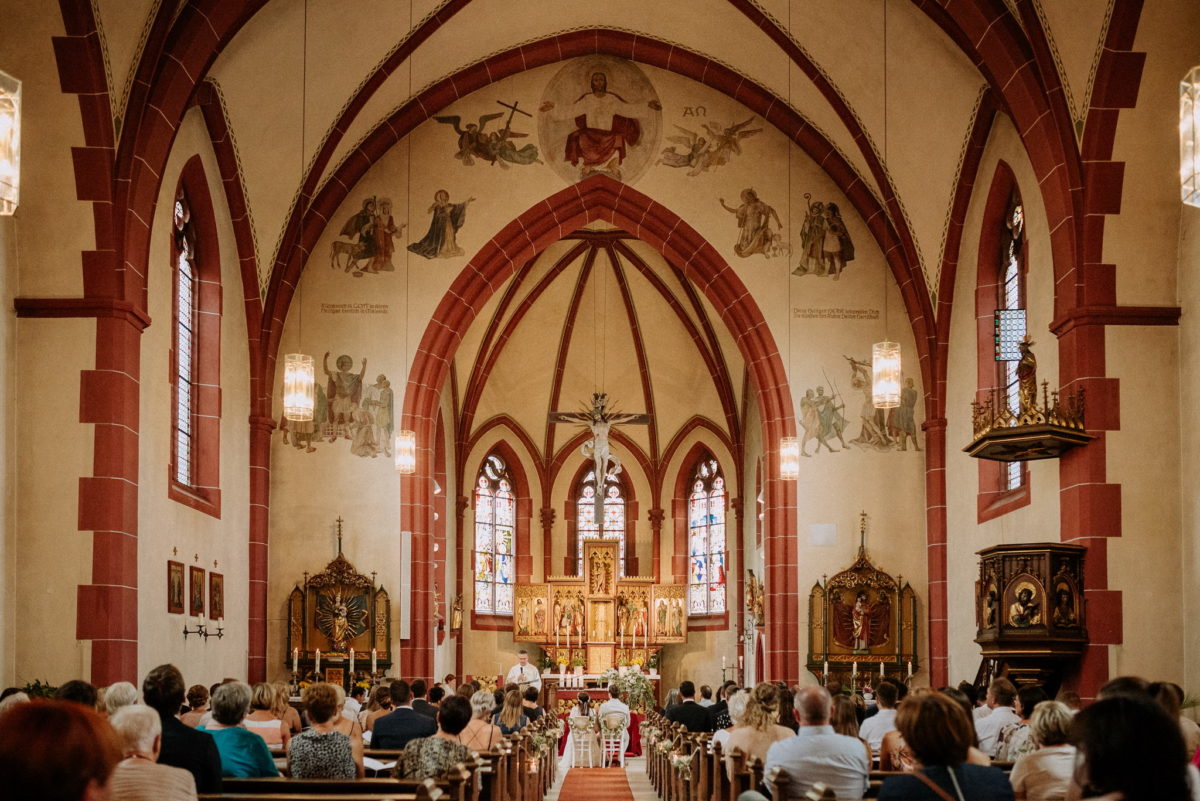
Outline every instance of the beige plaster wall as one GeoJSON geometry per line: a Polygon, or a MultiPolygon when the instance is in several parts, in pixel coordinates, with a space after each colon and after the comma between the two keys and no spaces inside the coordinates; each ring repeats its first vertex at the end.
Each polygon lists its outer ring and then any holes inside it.
{"type": "Polygon", "coordinates": [[[980,525],[978,521],[979,462],[960,450],[972,439],[970,408],[977,389],[977,357],[975,307],[980,237],[985,203],[1001,159],[1013,170],[1025,210],[1028,269],[1027,277],[1028,329],[1037,344],[1038,377],[1055,385],[1058,373],[1057,341],[1048,329],[1053,315],[1053,272],[1045,210],[1037,189],[1038,183],[1010,120],[999,116],[985,148],[965,222],[955,286],[948,367],[946,468],[948,535],[949,676],[952,682],[974,679],[980,660],[975,638],[975,584],[978,574],[977,550],[999,543],[1059,541],[1058,461],[1046,460],[1027,463],[1031,503],[980,525]]]}
{"type": "MultiPolygon", "coordinates": [[[[1200,602],[1200,445],[1191,426],[1181,426],[1178,436],[1181,541],[1180,556],[1182,578],[1181,607],[1191,609],[1200,602]]],[[[1200,209],[1183,205],[1180,214],[1179,281],[1179,302],[1187,309],[1193,308],[1200,300],[1200,209]]],[[[1185,313],[1181,319],[1179,331],[1179,410],[1191,407],[1183,399],[1197,397],[1200,392],[1200,329],[1195,316],[1185,313]]],[[[1179,682],[1191,691],[1200,684],[1200,629],[1189,615],[1184,615],[1181,629],[1184,657],[1184,681],[1179,682]]],[[[1171,553],[1165,552],[1162,561],[1170,561],[1171,553]]]]}
{"type": "Polygon", "coordinates": [[[208,684],[228,676],[245,678],[247,661],[249,470],[247,410],[249,406],[249,370],[243,287],[231,223],[218,168],[199,109],[189,111],[178,133],[164,175],[155,213],[150,249],[149,312],[152,322],[141,339],[140,463],[139,468],[139,675],[166,661],[184,668],[186,681],[208,684]],[[212,200],[218,238],[222,291],[220,374],[221,386],[220,463],[221,515],[218,519],[168,498],[168,469],[170,462],[172,425],[170,361],[174,288],[171,260],[172,209],[181,171],[187,160],[199,153],[212,200]],[[214,571],[224,575],[226,616],[223,638],[182,637],[183,625],[196,626],[196,619],[166,612],[166,563],[169,559],[206,570],[205,607],[208,614],[207,576],[214,571]]]}
{"type": "MultiPolygon", "coordinates": [[[[17,459],[16,416],[13,411],[15,401],[16,337],[17,327],[15,313],[7,312],[0,320],[0,406],[0,493],[4,510],[0,515],[0,682],[9,687],[14,680],[16,665],[15,635],[17,630],[15,614],[18,564],[16,547],[17,527],[17,459]]],[[[0,303],[6,309],[11,309],[17,281],[16,251],[14,239],[15,219],[0,216],[0,303]]]]}

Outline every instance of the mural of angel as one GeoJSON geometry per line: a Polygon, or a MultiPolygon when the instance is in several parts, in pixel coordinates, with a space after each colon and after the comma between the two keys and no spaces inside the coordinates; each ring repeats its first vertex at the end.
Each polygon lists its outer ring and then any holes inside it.
{"type": "Polygon", "coordinates": [[[836,643],[857,651],[866,650],[873,646],[886,643],[890,635],[890,601],[886,593],[880,593],[878,599],[874,603],[870,602],[866,590],[858,590],[853,605],[844,602],[840,593],[834,594],[832,608],[833,615],[832,628],[833,638],[836,643]]]}
{"type": "Polygon", "coordinates": [[[454,155],[465,166],[473,166],[477,158],[507,170],[510,164],[525,165],[541,163],[537,146],[529,142],[518,149],[512,140],[527,137],[528,134],[514,131],[511,126],[514,115],[519,113],[529,117],[533,116],[518,107],[519,103],[510,105],[496,101],[509,110],[508,118],[502,130],[489,132],[486,129],[489,123],[504,116],[504,111],[481,115],[475,123],[468,122],[464,128],[461,115],[447,115],[433,117],[437,122],[452,125],[458,137],[458,152],[454,155]]]}
{"type": "Polygon", "coordinates": [[[847,230],[836,203],[813,201],[811,195],[806,193],[804,197],[808,205],[801,232],[801,257],[799,265],[793,271],[793,276],[813,275],[833,278],[838,280],[847,263],[855,259],[854,244],[847,230]]]}
{"type": "Polygon", "coordinates": [[[689,177],[726,165],[732,155],[741,155],[741,141],[762,132],[762,128],[746,129],[755,119],[751,117],[745,121],[725,127],[716,122],[704,122],[704,136],[679,125],[674,126],[684,135],[665,137],[674,145],[663,150],[657,163],[677,168],[687,167],[689,177]],[[675,145],[684,147],[683,151],[677,150],[675,145]]]}
{"type": "Polygon", "coordinates": [[[366,631],[368,618],[367,599],[365,593],[346,597],[340,588],[331,593],[320,593],[317,602],[317,629],[328,638],[335,651],[346,651],[349,642],[366,631]]]}

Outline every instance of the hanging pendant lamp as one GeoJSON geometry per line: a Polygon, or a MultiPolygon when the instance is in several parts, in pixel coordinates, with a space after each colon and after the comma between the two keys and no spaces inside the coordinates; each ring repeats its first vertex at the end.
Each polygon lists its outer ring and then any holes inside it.
{"type": "MultiPolygon", "coordinates": [[[[899,344],[888,339],[888,289],[887,282],[888,260],[888,239],[889,223],[885,216],[883,278],[883,297],[885,336],[883,341],[875,343],[872,347],[872,401],[875,409],[893,409],[900,405],[901,376],[901,350],[899,344]]],[[[887,4],[885,0],[883,7],[883,152],[884,167],[886,172],[888,149],[888,87],[887,48],[887,4]]]]}
{"type": "Polygon", "coordinates": [[[1180,167],[1181,199],[1185,204],[1200,207],[1200,150],[1197,146],[1197,138],[1200,134],[1200,65],[1191,69],[1180,84],[1180,167]]]}
{"type": "Polygon", "coordinates": [[[0,70],[0,215],[13,215],[19,202],[20,170],[21,82],[0,70]]]}
{"type": "Polygon", "coordinates": [[[300,353],[292,353],[285,356],[283,408],[285,418],[290,421],[306,422],[313,420],[315,405],[315,380],[314,361],[312,356],[300,353]]]}

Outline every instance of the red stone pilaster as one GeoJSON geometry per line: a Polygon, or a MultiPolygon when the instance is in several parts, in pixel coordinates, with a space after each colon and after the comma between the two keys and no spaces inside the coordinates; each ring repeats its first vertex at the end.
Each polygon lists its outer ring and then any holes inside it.
{"type": "Polygon", "coordinates": [[[926,452],[926,474],[927,562],[929,605],[928,648],[931,687],[948,685],[948,614],[947,591],[947,517],[945,467],[946,457],[946,418],[934,418],[926,421],[922,427],[925,432],[926,452]]]}
{"type": "Polygon", "coordinates": [[[271,417],[252,416],[249,421],[249,459],[250,500],[248,542],[248,564],[247,675],[250,683],[263,682],[267,677],[267,622],[269,565],[268,550],[270,511],[270,438],[276,423],[271,417]]]}

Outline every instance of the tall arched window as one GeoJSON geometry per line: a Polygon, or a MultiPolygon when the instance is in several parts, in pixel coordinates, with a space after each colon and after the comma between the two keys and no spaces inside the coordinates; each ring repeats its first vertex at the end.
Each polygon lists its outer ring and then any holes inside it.
{"type": "Polygon", "coordinates": [[[220,518],[220,421],[221,307],[222,303],[220,249],[211,197],[199,155],[191,157],[182,169],[171,213],[172,322],[169,382],[171,387],[170,440],[167,492],[171,499],[212,516],[220,518]]]}
{"type": "Polygon", "coordinates": [[[506,464],[499,456],[492,454],[485,459],[477,478],[475,488],[475,533],[474,574],[475,612],[508,615],[513,613],[513,587],[515,580],[515,539],[516,501],[513,484],[506,464]]]}
{"type": "Polygon", "coordinates": [[[594,470],[589,470],[581,480],[576,497],[577,564],[576,575],[583,575],[583,541],[588,540],[606,539],[618,541],[619,569],[621,577],[626,575],[626,502],[619,474],[606,476],[604,491],[602,528],[596,519],[596,479],[594,470]]]}
{"type": "Polygon", "coordinates": [[[698,615],[721,613],[726,612],[726,545],[725,522],[727,495],[719,465],[715,459],[707,458],[699,462],[694,472],[688,502],[689,582],[689,614],[698,615]]]}
{"type": "MultiPolygon", "coordinates": [[[[1019,195],[1014,187],[1006,212],[1000,238],[1002,246],[1001,280],[998,285],[997,309],[1013,311],[1025,309],[1024,221],[1023,208],[1019,195]]],[[[1019,414],[1020,410],[1017,370],[1018,360],[999,361],[999,385],[1004,387],[1005,404],[1012,413],[1019,414]]],[[[1002,475],[1003,489],[1014,490],[1021,486],[1025,476],[1023,462],[1013,461],[1005,463],[1002,475]]],[[[1026,326],[1022,324],[1000,331],[998,336],[1016,338],[1024,335],[1026,326]]],[[[1015,342],[998,343],[1009,352],[1017,350],[1015,342]]]]}
{"type": "Polygon", "coordinates": [[[173,439],[174,458],[173,473],[174,481],[186,487],[194,487],[195,441],[195,397],[197,298],[197,273],[195,265],[196,241],[187,197],[181,186],[174,203],[173,226],[176,256],[175,284],[174,371],[173,380],[174,402],[173,439]]]}

